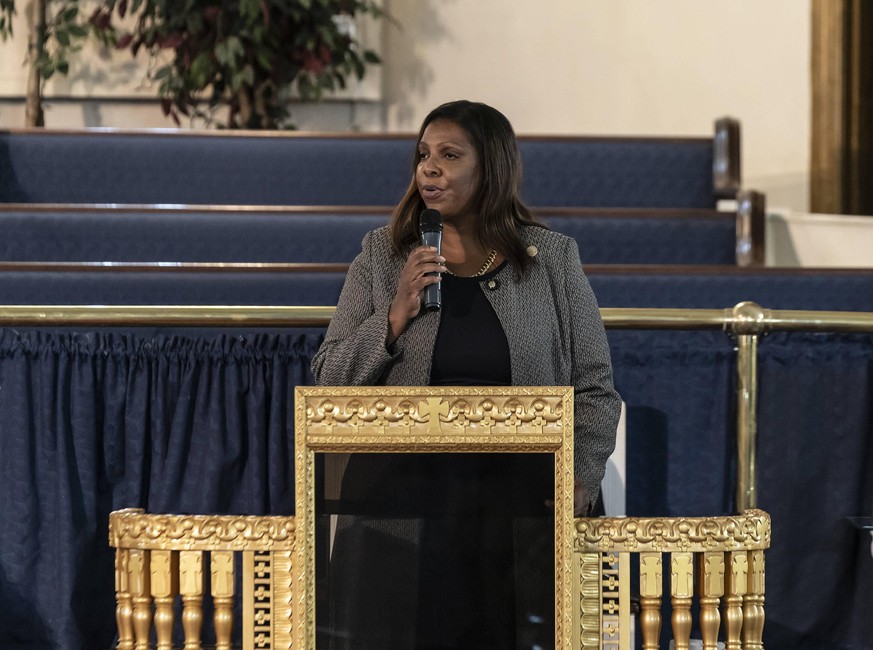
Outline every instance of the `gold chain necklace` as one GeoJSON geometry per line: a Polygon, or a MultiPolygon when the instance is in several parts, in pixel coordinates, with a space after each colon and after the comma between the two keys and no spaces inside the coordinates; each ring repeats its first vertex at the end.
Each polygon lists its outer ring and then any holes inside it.
{"type": "Polygon", "coordinates": [[[450,275],[457,277],[478,277],[483,275],[487,272],[494,262],[496,258],[497,254],[497,249],[492,249],[489,254],[482,267],[475,273],[471,275],[467,276],[461,276],[456,274],[451,271],[446,266],[446,272],[450,275]]]}

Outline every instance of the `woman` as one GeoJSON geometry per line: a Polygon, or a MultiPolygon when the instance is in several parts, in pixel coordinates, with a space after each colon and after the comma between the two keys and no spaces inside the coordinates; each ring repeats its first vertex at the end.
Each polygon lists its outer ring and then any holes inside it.
{"type": "MultiPolygon", "coordinates": [[[[613,448],[621,400],[614,389],[607,342],[594,295],[582,271],[575,241],[538,225],[520,199],[521,163],[515,134],[508,120],[498,111],[481,103],[458,101],[439,106],[426,117],[420,129],[412,180],[388,227],[371,232],[362,240],[363,251],[352,263],[333,319],[312,368],[319,385],[574,385],[576,512],[584,515],[598,495],[607,459],[613,448]],[[441,212],[443,226],[442,251],[419,245],[418,216],[426,207],[441,212]],[[424,311],[421,304],[424,287],[442,280],[442,310],[424,311]]],[[[398,527],[393,539],[415,538],[422,552],[411,564],[409,581],[417,584],[413,596],[396,594],[394,603],[376,604],[377,595],[357,592],[370,579],[347,580],[347,602],[333,607],[338,625],[353,638],[348,647],[409,647],[513,647],[524,642],[527,622],[551,615],[553,589],[516,584],[525,550],[512,542],[519,537],[519,517],[542,516],[553,478],[551,465],[534,456],[427,455],[352,456],[343,479],[342,500],[353,510],[375,517],[391,517],[398,527]],[[348,614],[356,602],[369,604],[367,615],[348,614]],[[421,527],[403,528],[411,516],[424,516],[421,527]],[[411,621],[405,628],[396,619],[403,610],[411,621]],[[385,633],[390,624],[412,632],[385,633]]],[[[349,559],[338,538],[334,553],[342,573],[370,564],[370,557],[349,559]]],[[[550,557],[538,570],[548,582],[550,557]]],[[[552,630],[545,624],[545,643],[553,642],[552,630]]]]}

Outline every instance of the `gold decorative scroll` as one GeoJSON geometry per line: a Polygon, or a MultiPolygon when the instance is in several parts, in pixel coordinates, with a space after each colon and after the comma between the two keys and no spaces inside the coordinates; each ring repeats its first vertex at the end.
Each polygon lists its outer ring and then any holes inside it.
{"type": "Polygon", "coordinates": [[[133,548],[149,550],[195,550],[200,551],[223,550],[232,551],[290,549],[294,546],[295,518],[276,516],[180,515],[144,514],[143,510],[131,508],[110,513],[110,545],[116,548],[133,548]]]}
{"type": "Polygon", "coordinates": [[[563,400],[557,397],[544,398],[539,388],[519,388],[507,394],[459,394],[458,389],[432,387],[419,394],[388,395],[385,388],[357,388],[354,396],[340,397],[334,389],[311,389],[313,394],[307,394],[305,414],[307,447],[318,452],[342,446],[344,451],[371,450],[376,446],[389,445],[396,451],[431,451],[436,447],[449,451],[469,450],[472,444],[479,451],[508,451],[512,450],[553,451],[562,444],[563,400]]]}
{"type": "Polygon", "coordinates": [[[595,650],[600,650],[602,637],[601,624],[602,611],[601,596],[602,556],[598,553],[576,553],[574,557],[573,566],[574,570],[573,585],[574,611],[578,625],[574,626],[574,632],[573,647],[595,650]]]}
{"type": "Polygon", "coordinates": [[[755,550],[770,548],[770,520],[768,514],[760,510],[747,510],[741,514],[734,516],[687,518],[590,518],[577,519],[575,524],[577,552],[691,552],[755,550]]]}
{"type": "Polygon", "coordinates": [[[295,395],[296,517],[299,531],[293,600],[298,606],[295,622],[294,644],[301,648],[313,648],[315,644],[314,568],[315,546],[315,499],[314,456],[316,452],[344,453],[353,452],[413,453],[437,450],[443,452],[508,452],[553,453],[555,458],[555,627],[556,649],[571,650],[573,637],[572,586],[573,565],[571,556],[573,499],[573,391],[570,387],[296,387],[295,395]]]}

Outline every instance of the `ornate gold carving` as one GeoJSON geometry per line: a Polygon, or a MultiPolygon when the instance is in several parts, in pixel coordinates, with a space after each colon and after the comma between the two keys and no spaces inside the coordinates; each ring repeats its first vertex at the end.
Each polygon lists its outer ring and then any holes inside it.
{"type": "Polygon", "coordinates": [[[182,624],[185,638],[184,645],[185,650],[197,650],[200,646],[200,633],[202,628],[203,560],[202,551],[181,551],[179,555],[180,575],[180,592],[182,596],[182,624]]]}
{"type": "Polygon", "coordinates": [[[273,650],[288,650],[292,649],[293,631],[293,589],[292,578],[293,574],[292,557],[292,551],[276,551],[272,553],[274,569],[273,584],[273,650]]]}
{"type": "Polygon", "coordinates": [[[650,552],[642,552],[640,556],[640,586],[641,594],[640,601],[641,605],[640,624],[643,642],[643,649],[648,650],[656,650],[659,646],[659,638],[661,626],[661,616],[660,612],[662,589],[662,557],[660,553],[650,552]]]}
{"type": "Polygon", "coordinates": [[[548,389],[521,387],[507,391],[464,388],[460,395],[457,388],[428,387],[426,391],[411,389],[400,392],[392,386],[384,389],[355,388],[353,392],[348,389],[311,389],[304,416],[308,430],[307,439],[310,447],[341,445],[348,450],[366,449],[378,444],[390,443],[413,447],[423,444],[450,448],[458,444],[480,443],[479,449],[494,436],[503,438],[494,450],[505,450],[505,444],[514,443],[519,451],[537,451],[529,445],[546,444],[553,450],[561,444],[561,422],[563,415],[563,401],[560,396],[545,393],[548,389]]]}
{"type": "Polygon", "coordinates": [[[747,550],[768,548],[770,544],[770,516],[759,510],[747,510],[742,515],[719,517],[685,518],[585,518],[576,520],[576,549],[587,551],[618,551],[622,552],[665,551],[698,552],[717,550],[747,550]]]}
{"type": "Polygon", "coordinates": [[[744,647],[753,650],[763,649],[762,638],[765,614],[764,607],[764,555],[762,550],[756,550],[748,552],[750,572],[749,570],[747,593],[743,599],[743,611],[744,625],[742,633],[744,647]]]}
{"type": "Polygon", "coordinates": [[[178,575],[177,556],[171,551],[156,551],[150,551],[151,591],[155,604],[154,623],[156,634],[157,650],[171,650],[172,646],[173,610],[173,600],[177,589],[176,580],[178,575]]]}
{"type": "Polygon", "coordinates": [[[640,585],[641,595],[647,597],[660,597],[662,593],[662,558],[660,553],[640,553],[640,585]]]}
{"type": "Polygon", "coordinates": [[[115,561],[117,602],[116,611],[116,619],[118,631],[118,639],[117,650],[132,650],[134,644],[132,595],[129,591],[129,557],[130,551],[126,549],[117,549],[115,561]]]}
{"type": "Polygon", "coordinates": [[[306,595],[314,591],[314,452],[419,452],[436,450],[454,452],[485,451],[543,453],[555,453],[555,629],[556,649],[570,650],[574,636],[572,603],[573,421],[573,390],[569,387],[380,387],[296,387],[295,395],[296,512],[299,535],[296,551],[295,586],[295,644],[299,647],[314,647],[315,599],[306,595]]]}
{"type": "Polygon", "coordinates": [[[743,617],[742,600],[747,588],[747,559],[745,551],[727,552],[727,563],[730,568],[725,577],[726,594],[724,598],[724,607],[723,616],[725,627],[725,650],[740,650],[742,646],[740,636],[743,625],[743,617]]]}
{"type": "Polygon", "coordinates": [[[148,551],[136,549],[129,552],[129,585],[132,595],[133,614],[132,618],[136,650],[148,650],[151,621],[150,575],[148,567],[149,559],[148,551]]]}
{"type": "Polygon", "coordinates": [[[254,553],[253,562],[253,573],[254,621],[253,630],[254,648],[261,649],[272,649],[273,632],[273,557],[272,553],[261,551],[254,553]]]}
{"type": "Polygon", "coordinates": [[[672,614],[671,619],[675,646],[676,650],[688,650],[691,630],[692,618],[690,611],[693,597],[693,567],[694,561],[692,553],[682,552],[673,552],[671,556],[671,592],[672,614]]]}
{"type": "Polygon", "coordinates": [[[203,561],[202,552],[196,551],[186,551],[180,553],[179,563],[180,565],[180,591],[182,595],[195,595],[199,596],[203,594],[203,574],[202,563],[203,561]]]}
{"type": "Polygon", "coordinates": [[[594,649],[598,650],[601,646],[601,580],[602,562],[600,554],[594,553],[581,553],[576,555],[578,564],[576,571],[578,582],[575,591],[579,598],[578,602],[579,644],[583,650],[594,649]]]}
{"type": "Polygon", "coordinates": [[[608,553],[601,556],[602,566],[601,586],[602,628],[601,633],[603,650],[619,650],[621,643],[621,601],[619,569],[619,560],[617,555],[608,553]]]}
{"type": "Polygon", "coordinates": [[[684,597],[692,597],[693,593],[693,555],[690,553],[673,553],[671,556],[671,592],[673,596],[684,597]]]}
{"type": "Polygon", "coordinates": [[[294,543],[295,522],[294,517],[269,517],[245,516],[145,514],[139,509],[128,509],[110,513],[110,545],[117,548],[129,548],[167,550],[226,550],[285,549],[292,548],[294,543]]]}
{"type": "Polygon", "coordinates": [[[211,592],[215,609],[213,619],[213,623],[216,636],[216,650],[230,650],[233,616],[232,612],[234,588],[234,564],[233,552],[227,551],[213,551],[210,555],[211,563],[211,592]]]}
{"type": "Polygon", "coordinates": [[[704,650],[717,650],[717,641],[720,622],[719,604],[720,598],[724,593],[724,587],[725,561],[723,552],[707,552],[698,555],[699,568],[698,591],[700,607],[700,624],[702,641],[704,650]]]}
{"type": "Polygon", "coordinates": [[[724,593],[725,560],[723,552],[707,552],[700,555],[701,566],[700,595],[710,597],[721,597],[724,593]]]}

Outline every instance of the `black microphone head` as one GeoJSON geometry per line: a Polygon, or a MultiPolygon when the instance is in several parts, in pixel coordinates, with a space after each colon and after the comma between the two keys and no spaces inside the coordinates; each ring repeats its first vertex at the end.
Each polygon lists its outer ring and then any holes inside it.
{"type": "Polygon", "coordinates": [[[439,211],[434,209],[425,209],[420,213],[419,220],[419,232],[431,232],[436,231],[438,232],[442,230],[441,215],[439,211]]]}

